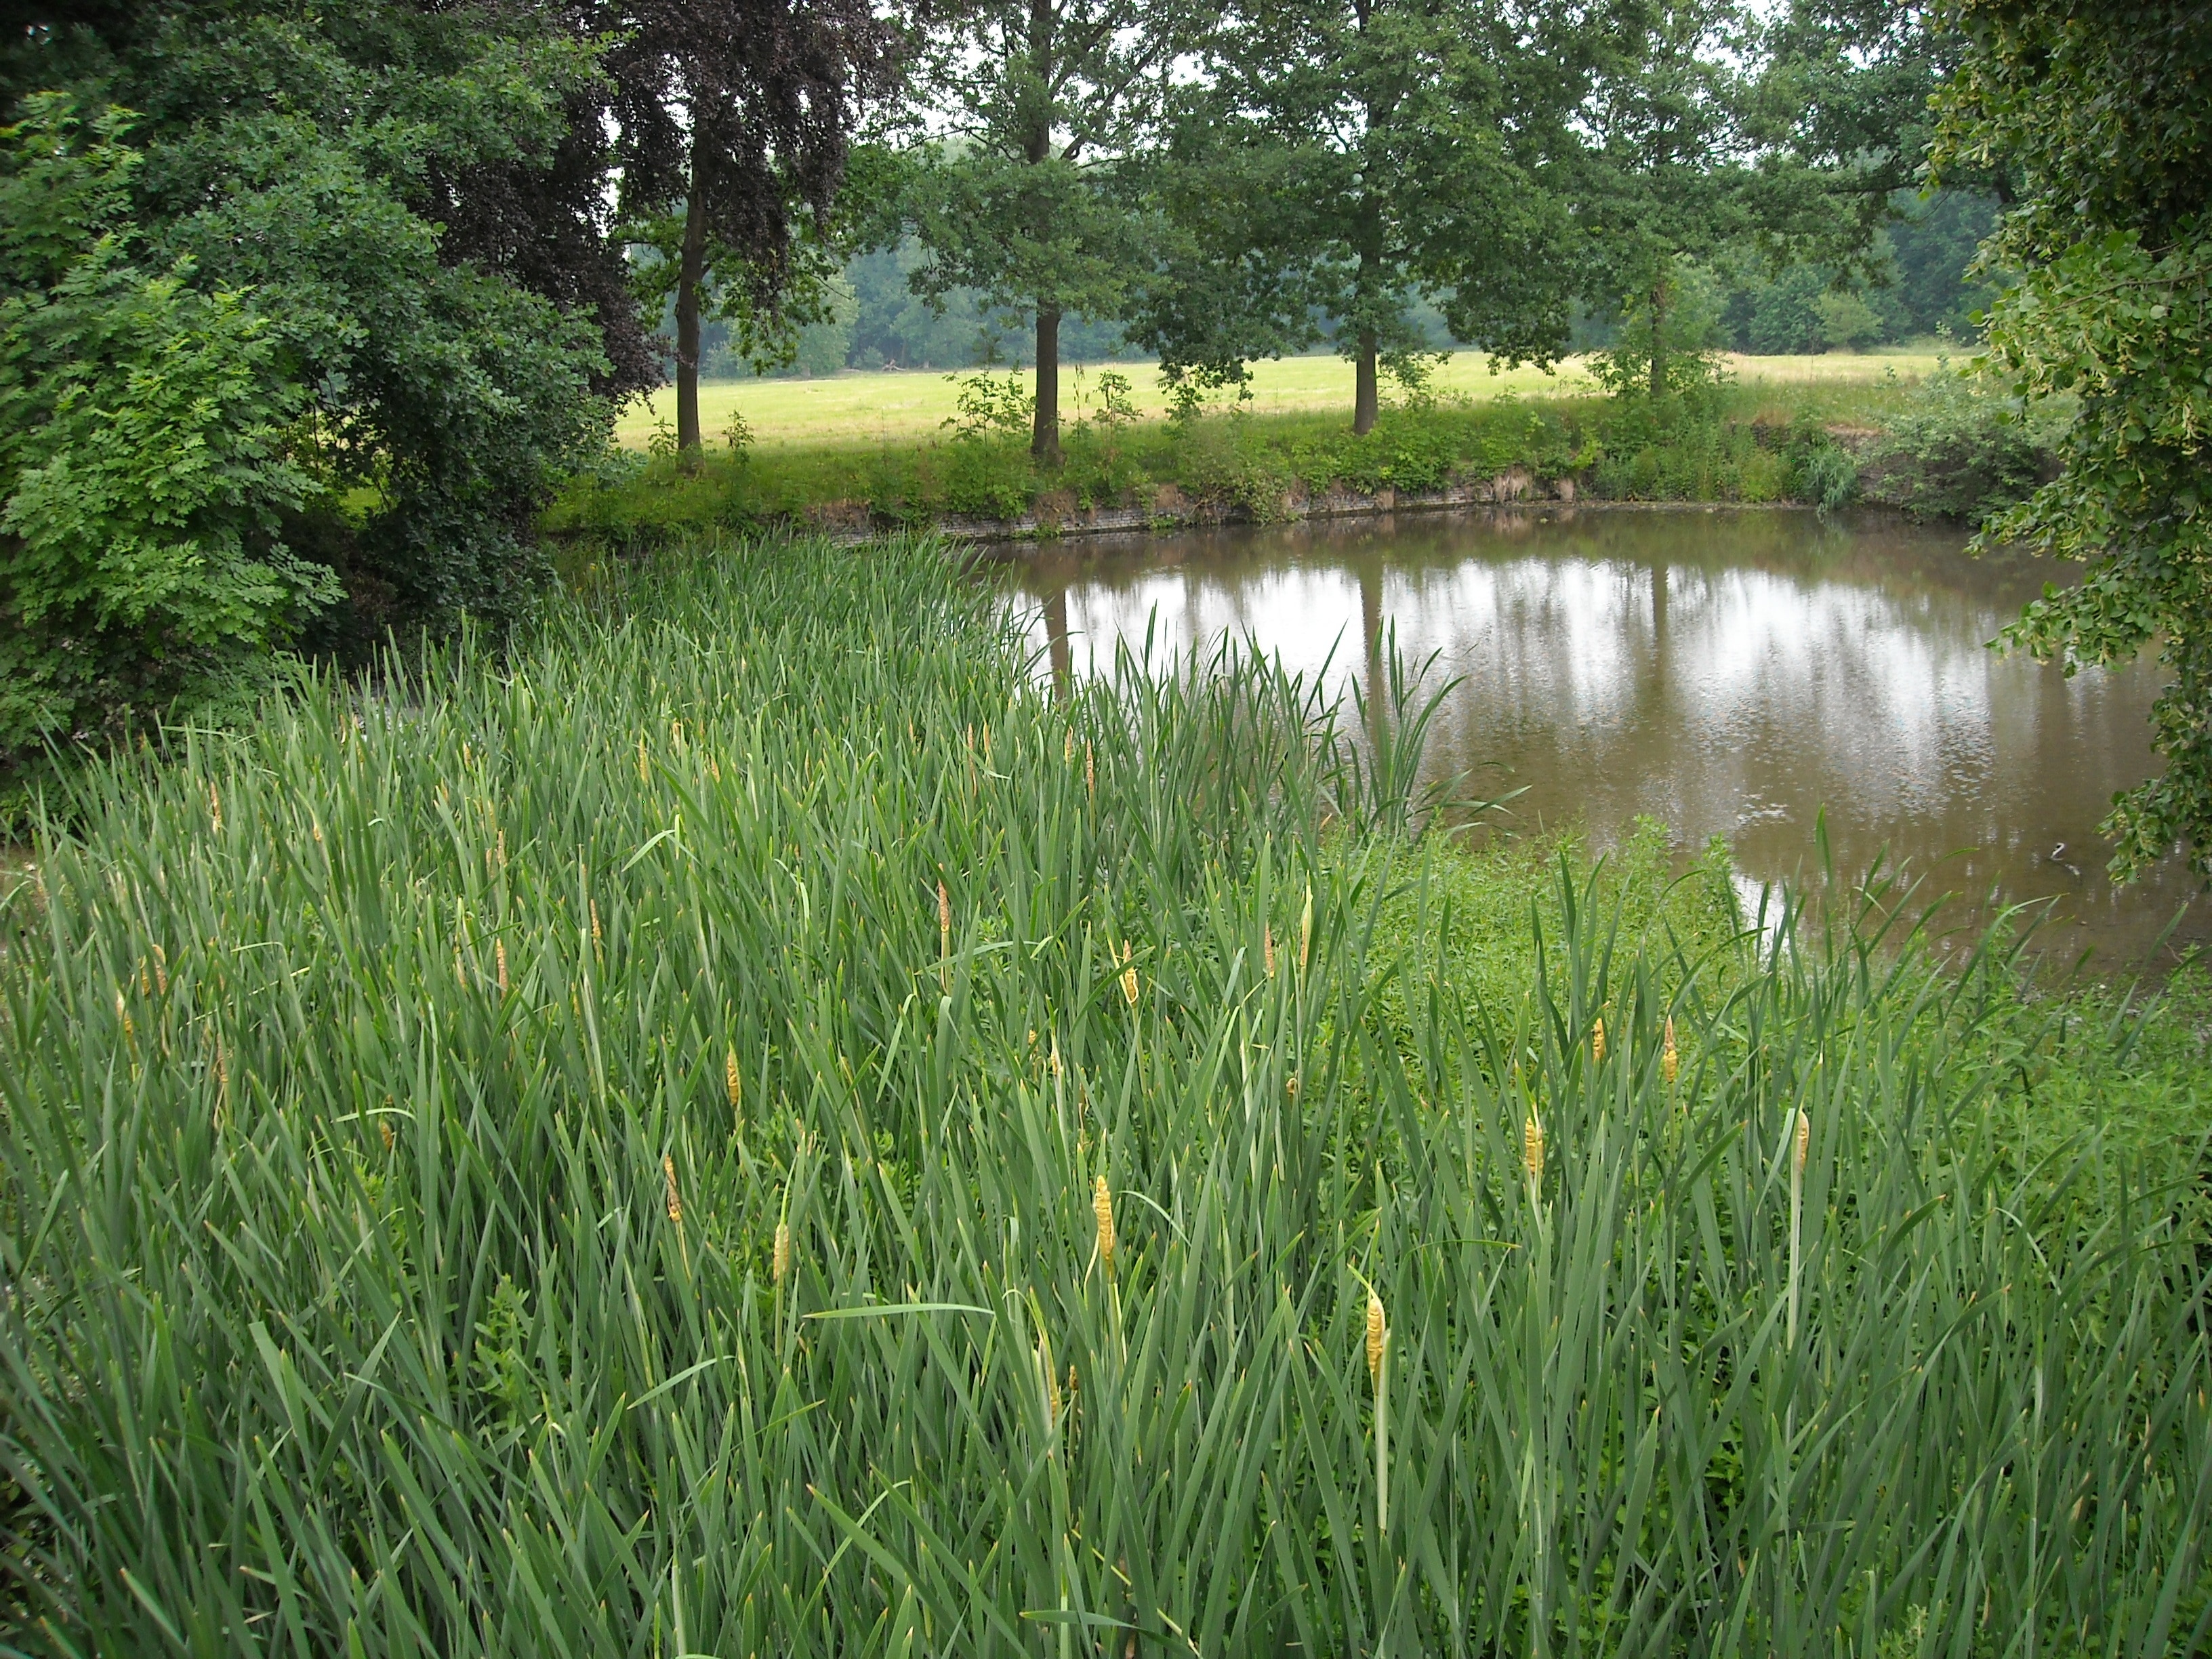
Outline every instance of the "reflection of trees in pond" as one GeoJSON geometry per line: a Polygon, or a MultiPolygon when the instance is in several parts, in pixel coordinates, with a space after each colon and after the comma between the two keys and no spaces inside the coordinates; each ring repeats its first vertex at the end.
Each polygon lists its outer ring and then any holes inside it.
{"type": "Polygon", "coordinates": [[[1571,519],[1540,511],[1200,532],[1088,556],[1048,554],[1030,568],[1031,592],[1060,597],[1042,629],[1060,636],[1068,671],[1109,661],[1117,635],[1140,643],[1155,613],[1164,652],[1247,635],[1291,668],[1359,689],[1375,721],[1389,712],[1388,651],[1394,641],[1410,669],[1437,652],[1437,675],[1463,678],[1445,702],[1431,744],[1434,774],[1480,773],[1489,791],[1529,786],[1514,808],[1523,828],[1583,818],[1600,842],[1640,812],[1662,817],[1693,843],[1723,833],[1753,875],[1784,877],[1806,866],[1814,814],[1825,805],[1839,867],[1863,869],[1881,852],[1941,866],[1940,884],[2020,897],[2094,893],[2107,938],[2154,937],[2170,913],[2159,878],[2136,896],[2115,896],[2101,885],[2094,826],[2129,767],[2143,764],[2142,710],[2151,693],[2140,672],[2076,678],[1992,654],[1984,643],[2050,572],[2026,557],[1965,559],[1957,534],[1883,518],[1826,523],[1796,513],[1579,513],[1571,519]]]}

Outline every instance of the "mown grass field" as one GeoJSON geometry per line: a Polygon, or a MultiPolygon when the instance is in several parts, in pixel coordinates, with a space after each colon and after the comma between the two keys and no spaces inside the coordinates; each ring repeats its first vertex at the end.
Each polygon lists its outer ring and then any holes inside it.
{"type": "Polygon", "coordinates": [[[1898,896],[1850,884],[1744,916],[1715,858],[1676,880],[1657,835],[1596,866],[1571,846],[1470,854],[1419,830],[1418,695],[1362,714],[1250,661],[1056,689],[1030,675],[1013,629],[931,546],[763,541],[677,550],[580,596],[507,653],[471,644],[367,686],[321,679],[253,725],[95,770],[0,905],[1,1642],[37,1654],[533,1655],[2186,1655],[2212,1630],[2204,995],[2031,994],[2002,940],[1951,970],[1878,921],[1898,896]]]}
{"type": "MultiPolygon", "coordinates": [[[[708,383],[701,392],[702,428],[711,442],[728,428],[732,413],[740,414],[762,448],[862,446],[937,437],[954,415],[957,374],[915,371],[884,373],[851,372],[815,380],[763,379],[708,383]]],[[[1765,386],[1792,395],[1808,389],[1881,385],[1890,372],[1909,382],[1925,375],[1940,361],[1934,351],[1911,350],[1877,354],[1833,354],[1814,356],[1728,356],[1723,360],[1740,385],[1765,386]]],[[[1352,368],[1331,355],[1254,362],[1250,411],[1259,416],[1310,415],[1349,419],[1352,398],[1352,368]]],[[[1492,375],[1481,353],[1455,353],[1435,376],[1437,394],[1486,399],[1508,394],[1526,398],[1589,397],[1594,391],[1581,359],[1571,359],[1551,375],[1528,368],[1492,375]]],[[[1168,409],[1152,364],[1140,362],[1064,368],[1064,392],[1072,421],[1096,410],[1097,375],[1110,369],[1128,379],[1139,414],[1157,419],[1168,409]]],[[[617,425],[617,442],[628,448],[644,450],[659,424],[674,428],[674,390],[665,386],[650,399],[628,407],[617,425]]]]}

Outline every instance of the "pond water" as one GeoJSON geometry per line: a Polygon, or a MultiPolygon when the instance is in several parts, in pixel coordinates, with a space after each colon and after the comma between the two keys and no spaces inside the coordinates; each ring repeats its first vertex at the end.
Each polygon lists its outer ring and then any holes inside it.
{"type": "Polygon", "coordinates": [[[2066,570],[2021,555],[1966,557],[1961,532],[1880,514],[1820,519],[1808,511],[1556,509],[1325,521],[1144,537],[1078,538],[1022,555],[1014,575],[1042,657],[1066,673],[1110,664],[1117,641],[1179,651],[1247,636],[1293,669],[1377,681],[1380,640],[1393,630],[1403,658],[1457,681],[1441,708],[1427,762],[1436,773],[1471,772],[1470,792],[1492,797],[1518,787],[1511,823],[1524,831],[1579,822],[1601,848],[1644,814],[1663,820],[1687,853],[1721,836],[1750,888],[1817,869],[1816,818],[1823,812],[1838,872],[1860,874],[1883,858],[1960,896],[1948,919],[1973,929],[1999,904],[2051,900],[2042,948],[2141,963],[2186,904],[2175,945],[2212,939],[2212,911],[2177,858],[2122,890],[2103,874],[2109,848],[2095,831],[2113,793],[2153,770],[2145,715],[2158,688],[2154,664],[2074,675],[1985,647],[2022,604],[2066,570]]]}

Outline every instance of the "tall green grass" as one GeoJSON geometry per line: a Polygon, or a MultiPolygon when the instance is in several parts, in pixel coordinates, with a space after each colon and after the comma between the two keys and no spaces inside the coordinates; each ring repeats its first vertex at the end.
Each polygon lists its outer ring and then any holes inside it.
{"type": "Polygon", "coordinates": [[[31,1652],[327,1655],[2183,1654],[2203,1644],[2212,1480],[2202,1200],[2203,1143],[2154,1158],[2084,1135],[2024,1139],[2055,1012],[2023,1002],[2001,951],[1948,971],[1876,924],[1891,895],[1738,920],[1707,872],[1671,894],[1567,861],[1504,945],[1470,964],[1464,865],[1408,813],[1419,702],[1399,697],[1379,761],[1317,690],[1243,658],[1056,691],[930,546],[708,549],[582,600],[537,643],[501,659],[473,644],[368,689],[325,680],[240,734],[181,734],[171,756],[93,777],[4,908],[0,1351],[8,1643],[31,1652]]]}

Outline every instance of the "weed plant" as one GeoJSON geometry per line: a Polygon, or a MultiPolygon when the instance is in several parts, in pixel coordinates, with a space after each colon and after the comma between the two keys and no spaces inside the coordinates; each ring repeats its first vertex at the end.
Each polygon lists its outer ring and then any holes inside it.
{"type": "Polygon", "coordinates": [[[0,1459],[8,1644],[28,1653],[342,1655],[2185,1654],[2203,1648],[2212,1488],[2202,1126],[2107,1139],[2093,1104],[2138,1014],[2027,1001],[2003,948],[1938,969],[1878,890],[1739,919],[1711,868],[1668,889],[1648,861],[1485,875],[1424,823],[1413,786],[1425,708],[1403,677],[1364,723],[1249,655],[1056,688],[932,546],[714,545],[609,581],[505,659],[471,641],[373,688],[324,678],[239,733],[178,732],[167,755],[94,773],[1,914],[0,1459]],[[2024,1139],[2059,1054],[2077,1073],[2073,1128],[2024,1139]]]}

